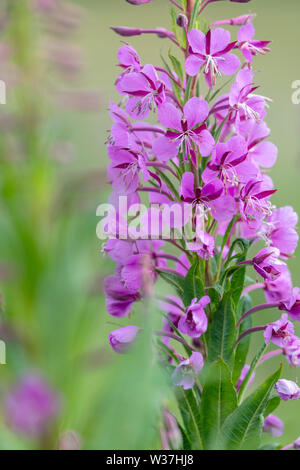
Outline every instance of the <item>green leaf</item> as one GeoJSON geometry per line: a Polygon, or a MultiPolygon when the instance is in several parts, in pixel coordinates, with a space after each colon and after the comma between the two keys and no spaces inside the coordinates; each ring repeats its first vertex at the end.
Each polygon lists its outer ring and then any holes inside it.
{"type": "Polygon", "coordinates": [[[214,448],[215,440],[225,420],[237,407],[237,395],[231,379],[230,369],[220,357],[219,362],[215,362],[209,366],[206,377],[205,383],[202,394],[200,412],[200,427],[203,438],[205,449],[210,449],[214,448]]]}
{"type": "Polygon", "coordinates": [[[177,19],[178,14],[175,8],[171,7],[170,9],[171,13],[172,25],[172,30],[177,40],[180,45],[181,46],[185,48],[186,46],[186,39],[185,34],[183,28],[181,28],[178,26],[176,21],[177,19]]]}
{"type": "Polygon", "coordinates": [[[174,287],[180,297],[183,298],[184,290],[184,278],[174,273],[165,272],[161,270],[157,269],[157,271],[161,278],[165,280],[167,282],[173,287],[174,287]]]}
{"type": "Polygon", "coordinates": [[[183,74],[182,67],[180,62],[176,57],[171,54],[171,51],[169,51],[168,55],[171,61],[175,72],[179,78],[182,83],[183,80],[183,74]]]}
{"type": "Polygon", "coordinates": [[[233,364],[233,353],[236,337],[235,318],[229,293],[226,293],[218,309],[214,315],[211,327],[208,348],[208,360],[211,362],[217,361],[221,357],[227,364],[231,368],[233,364]]]}
{"type": "Polygon", "coordinates": [[[218,285],[220,284],[213,285],[215,286],[209,288],[208,293],[209,298],[210,296],[211,302],[215,305],[219,305],[223,295],[223,291],[222,286],[218,285]]]}
{"type": "Polygon", "coordinates": [[[185,434],[188,436],[191,443],[191,449],[199,450],[204,448],[202,437],[200,431],[200,421],[199,406],[194,393],[193,389],[187,390],[177,387],[176,390],[176,396],[178,404],[184,425],[185,430],[185,434]]]}
{"type": "Polygon", "coordinates": [[[189,306],[194,298],[199,299],[204,296],[204,286],[202,281],[200,277],[200,272],[199,259],[197,259],[189,270],[185,278],[184,285],[184,305],[189,306]]]}
{"type": "Polygon", "coordinates": [[[191,443],[188,436],[187,435],[184,428],[179,424],[181,423],[177,423],[181,433],[182,437],[182,449],[185,450],[191,450],[191,443]]]}
{"type": "MultiPolygon", "coordinates": [[[[234,384],[238,381],[242,370],[245,364],[249,349],[251,337],[250,335],[246,335],[238,344],[235,353],[235,358],[234,362],[233,375],[232,379],[234,384]]],[[[238,318],[244,313],[251,308],[251,300],[247,297],[243,297],[239,304],[238,314],[238,318]]],[[[240,326],[238,336],[252,326],[252,319],[249,315],[240,326]]]]}
{"type": "Polygon", "coordinates": [[[274,396],[270,398],[268,402],[265,410],[264,415],[265,418],[275,411],[280,404],[281,402],[281,400],[279,396],[274,396]]]}
{"type": "Polygon", "coordinates": [[[229,117],[229,115],[228,114],[213,134],[214,138],[216,142],[219,140],[222,130],[226,123],[229,117]]]}
{"type": "Polygon", "coordinates": [[[221,87],[212,94],[209,93],[205,98],[205,100],[209,102],[213,101],[223,88],[224,89],[231,81],[232,83],[232,78],[229,79],[229,80],[224,83],[221,87]]]}
{"type": "Polygon", "coordinates": [[[174,184],[166,174],[158,168],[155,168],[156,171],[160,177],[166,184],[173,194],[176,199],[180,200],[180,198],[177,190],[175,185],[174,184]]]}
{"type": "Polygon", "coordinates": [[[233,273],[231,280],[231,297],[234,307],[235,310],[237,310],[241,295],[244,288],[245,278],[246,269],[244,265],[243,267],[233,273]]]}
{"type": "Polygon", "coordinates": [[[188,75],[186,86],[184,98],[184,102],[187,102],[189,99],[193,81],[193,77],[189,76],[188,75]]]}
{"type": "Polygon", "coordinates": [[[193,11],[191,17],[189,29],[195,28],[197,21],[198,14],[200,10],[201,2],[203,0],[196,0],[193,11]]]}
{"type": "Polygon", "coordinates": [[[259,448],[263,422],[264,421],[263,414],[269,398],[275,384],[280,377],[282,369],[282,364],[279,369],[272,375],[254,392],[230,415],[228,416],[223,425],[218,440],[218,448],[222,449],[231,450],[251,449],[255,450],[259,448]]]}
{"type": "Polygon", "coordinates": [[[265,445],[259,448],[259,450],[267,451],[268,450],[272,450],[272,451],[276,450],[280,450],[282,446],[278,443],[268,443],[270,444],[265,444],[265,445]]]}
{"type": "Polygon", "coordinates": [[[260,359],[264,353],[267,347],[268,346],[264,343],[263,345],[254,358],[251,363],[250,368],[241,385],[238,397],[239,398],[239,402],[241,402],[245,391],[252,375],[256,368],[260,359]]]}

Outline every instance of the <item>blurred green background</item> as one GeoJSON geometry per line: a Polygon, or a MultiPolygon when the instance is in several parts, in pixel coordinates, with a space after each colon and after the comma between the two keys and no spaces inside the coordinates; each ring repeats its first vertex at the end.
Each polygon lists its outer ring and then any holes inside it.
{"type": "MultiPolygon", "coordinates": [[[[29,1],[7,0],[12,10],[10,23],[1,33],[1,44],[10,44],[14,51],[6,66],[0,52],[0,79],[8,80],[7,105],[0,105],[0,290],[2,298],[0,336],[7,344],[7,365],[0,365],[0,393],[2,398],[23,373],[34,370],[45,376],[62,397],[62,411],[48,445],[54,447],[58,436],[70,428],[80,435],[83,448],[110,449],[130,449],[159,448],[158,419],[153,419],[169,393],[161,372],[150,367],[151,359],[148,348],[140,346],[139,354],[124,358],[111,353],[107,338],[109,331],[118,327],[118,321],[107,316],[102,289],[103,279],[115,266],[101,254],[101,243],[96,237],[96,206],[105,201],[110,191],[105,170],[108,160],[105,143],[111,123],[107,110],[109,99],[119,100],[113,86],[118,73],[116,54],[122,40],[109,29],[110,24],[150,28],[158,26],[169,27],[169,1],[155,0],[149,5],[134,7],[121,0],[88,0],[73,2],[83,8],[78,31],[69,38],[60,39],[60,46],[69,59],[68,44],[77,44],[83,49],[82,70],[75,79],[71,69],[64,76],[48,64],[40,50],[59,38],[28,7],[29,1]],[[70,94],[92,89],[93,95],[82,94],[70,103],[70,94]],[[15,82],[14,65],[21,71],[15,82]]],[[[261,94],[273,98],[267,118],[272,140],[279,147],[279,159],[272,173],[277,192],[273,202],[281,206],[290,204],[300,213],[299,185],[300,159],[300,106],[292,104],[292,82],[300,79],[300,62],[298,58],[300,4],[298,0],[253,0],[247,5],[218,1],[207,9],[207,20],[213,21],[249,13],[257,13],[255,23],[257,39],[273,39],[271,54],[255,60],[256,82],[262,85],[261,94]]],[[[143,63],[160,63],[160,53],[167,55],[170,43],[155,37],[128,38],[139,53],[143,63]]],[[[280,442],[289,443],[299,436],[300,401],[281,404],[278,414],[286,423],[286,431],[280,442]]],[[[38,448],[42,443],[11,433],[2,418],[0,426],[0,448],[38,448]]],[[[290,262],[295,286],[300,284],[300,267],[297,254],[290,262]]],[[[276,358],[259,369],[258,381],[275,368],[276,358]]],[[[285,364],[284,377],[297,380],[299,372],[285,364]]],[[[257,336],[253,343],[253,351],[261,344],[257,336]]],[[[270,313],[261,317],[270,320],[270,313]]]]}

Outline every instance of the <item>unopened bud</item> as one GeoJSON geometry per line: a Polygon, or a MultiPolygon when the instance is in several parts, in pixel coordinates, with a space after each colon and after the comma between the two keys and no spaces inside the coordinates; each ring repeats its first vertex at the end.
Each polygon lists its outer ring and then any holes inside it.
{"type": "Polygon", "coordinates": [[[149,3],[153,0],[125,0],[129,3],[133,5],[140,5],[148,3],[149,3]]]}
{"type": "Polygon", "coordinates": [[[296,450],[300,450],[300,436],[298,439],[294,441],[293,446],[294,449],[296,450]]]}
{"type": "Polygon", "coordinates": [[[179,449],[182,444],[182,436],[175,416],[166,409],[164,409],[163,414],[163,428],[164,446],[168,448],[163,450],[175,449],[179,449]]]}
{"type": "Polygon", "coordinates": [[[178,26],[182,28],[186,28],[188,24],[188,18],[183,14],[179,14],[177,17],[176,22],[178,26]]]}
{"type": "Polygon", "coordinates": [[[58,449],[61,450],[80,450],[81,448],[81,444],[79,436],[73,431],[69,430],[60,436],[58,445],[58,449]]]}

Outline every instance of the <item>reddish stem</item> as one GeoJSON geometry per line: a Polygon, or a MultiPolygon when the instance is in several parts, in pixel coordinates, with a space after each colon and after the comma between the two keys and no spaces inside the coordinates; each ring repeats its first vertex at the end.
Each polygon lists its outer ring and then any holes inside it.
{"type": "Polygon", "coordinates": [[[262,304],[252,308],[249,310],[243,315],[241,317],[237,323],[236,326],[236,328],[238,328],[245,318],[254,313],[261,310],[274,308],[278,307],[278,303],[270,303],[266,304],[262,304]]]}
{"type": "Polygon", "coordinates": [[[251,328],[243,332],[238,338],[236,342],[234,347],[236,347],[239,342],[246,336],[253,333],[258,331],[262,331],[265,330],[266,326],[265,325],[263,326],[259,326],[251,328]]]}

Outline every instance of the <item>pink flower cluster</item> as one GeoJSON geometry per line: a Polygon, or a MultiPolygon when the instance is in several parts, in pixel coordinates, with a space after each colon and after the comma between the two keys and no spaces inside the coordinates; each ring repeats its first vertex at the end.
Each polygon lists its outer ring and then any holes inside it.
{"type": "MultiPolygon", "coordinates": [[[[267,304],[252,310],[249,314],[262,308],[277,307],[285,312],[279,320],[262,327],[266,344],[274,342],[292,365],[300,365],[300,339],[294,335],[294,327],[290,320],[300,321],[300,290],[293,287],[286,261],[295,251],[298,241],[296,229],[298,216],[290,206],[277,208],[270,200],[276,190],[268,171],[277,161],[277,148],[270,140],[270,131],[265,121],[270,100],[260,93],[253,66],[255,56],[268,53],[270,41],[256,40],[252,14],[218,22],[203,31],[190,24],[191,18],[187,12],[181,11],[176,22],[185,32],[186,48],[173,33],[163,30],[159,37],[175,42],[184,53],[184,70],[174,55],[163,67],[144,63],[136,50],[128,44],[120,46],[118,57],[121,72],[116,81],[116,88],[121,96],[120,104],[110,103],[110,112],[113,124],[107,144],[109,158],[108,177],[113,189],[110,201],[117,209],[120,196],[126,196],[131,204],[139,204],[143,198],[149,205],[154,204],[157,212],[170,203],[190,204],[191,210],[188,218],[182,217],[182,225],[190,224],[197,227],[196,235],[192,241],[184,237],[180,244],[172,237],[168,240],[139,240],[112,238],[102,248],[117,264],[115,272],[104,281],[108,313],[116,317],[124,317],[131,313],[135,303],[149,294],[149,290],[162,274],[173,275],[183,281],[196,258],[204,265],[203,281],[206,288],[220,281],[220,275],[237,254],[231,248],[237,238],[247,240],[253,245],[261,241],[265,245],[253,258],[238,262],[239,266],[249,266],[258,280],[245,288],[243,295],[257,288],[264,289],[267,304]],[[227,93],[220,94],[223,75],[232,79],[227,93]],[[219,25],[232,25],[240,27],[235,38],[219,25]],[[220,267],[212,277],[210,266],[215,261],[220,267]],[[222,247],[217,240],[224,236],[222,247]]],[[[207,329],[211,299],[206,295],[194,299],[186,306],[181,298],[168,295],[160,305],[165,314],[161,334],[165,343],[180,360],[173,374],[174,384],[189,388],[193,386],[204,363],[206,353],[205,346],[200,339],[207,329]],[[181,356],[171,344],[172,338],[191,347],[192,355],[187,358],[181,356]]],[[[127,326],[111,333],[110,344],[117,353],[124,352],[140,333],[136,326],[127,326]]],[[[298,390],[283,380],[278,382],[276,389],[283,400],[298,398],[298,390]]],[[[157,33],[158,29],[150,30],[116,27],[114,31],[123,36],[157,33]]],[[[127,214],[117,213],[118,223],[129,224],[127,214]]],[[[265,429],[281,426],[270,417],[265,424],[265,429]]],[[[249,369],[246,365],[237,385],[239,389],[249,369]]],[[[135,6],[151,0],[127,0],[135,6]]],[[[150,209],[146,216],[154,216],[150,209]]]]}

